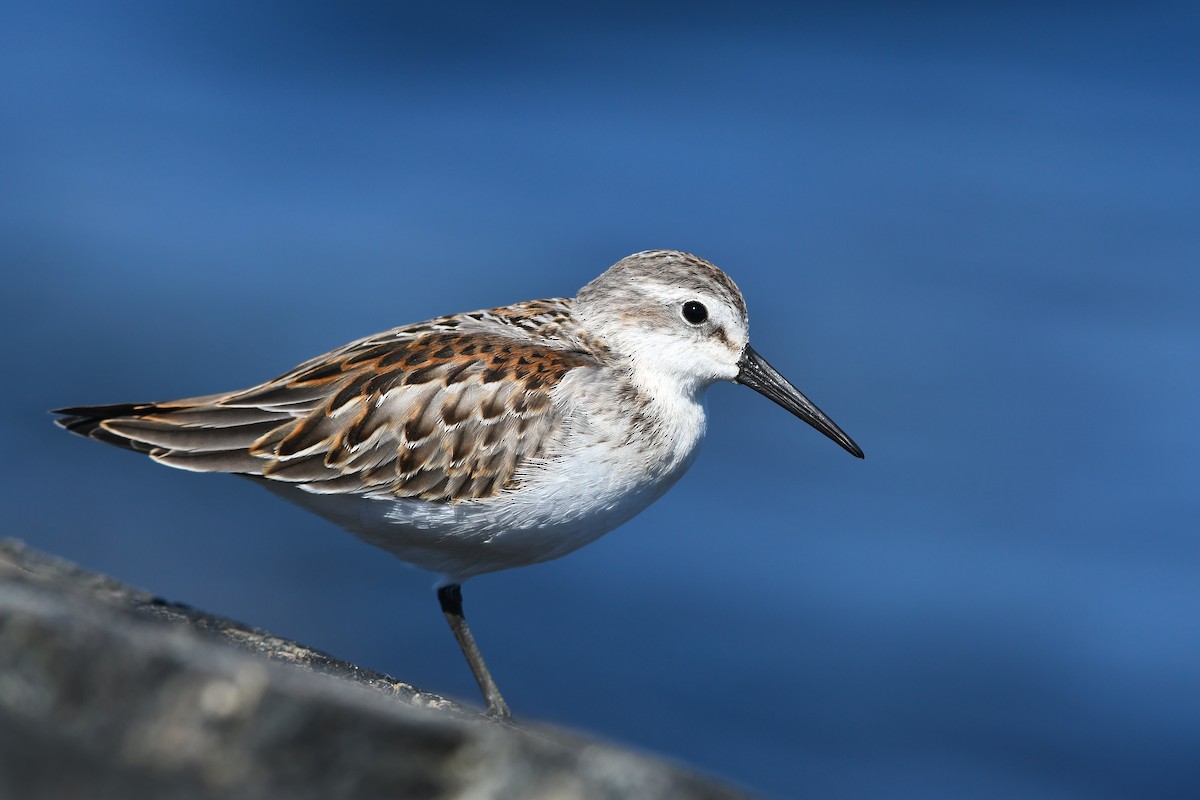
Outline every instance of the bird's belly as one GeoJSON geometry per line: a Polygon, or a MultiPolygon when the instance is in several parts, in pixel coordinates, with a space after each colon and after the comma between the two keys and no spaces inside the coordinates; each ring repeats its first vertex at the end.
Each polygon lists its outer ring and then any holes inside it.
{"type": "Polygon", "coordinates": [[[582,449],[575,457],[529,473],[519,487],[484,499],[442,503],[409,498],[389,498],[309,493],[294,485],[267,482],[267,487],[289,500],[328,519],[408,563],[457,581],[488,572],[536,563],[563,556],[591,542],[639,513],[672,486],[692,462],[696,449],[692,447],[645,470],[582,449]]]}

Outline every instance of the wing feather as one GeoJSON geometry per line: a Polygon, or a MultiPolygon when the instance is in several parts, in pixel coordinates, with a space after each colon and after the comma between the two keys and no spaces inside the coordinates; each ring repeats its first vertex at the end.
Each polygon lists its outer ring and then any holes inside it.
{"type": "Polygon", "coordinates": [[[540,455],[561,422],[550,395],[568,370],[597,365],[597,357],[562,332],[568,301],[535,302],[396,329],[351,344],[303,364],[276,379],[242,391],[155,404],[131,404],[63,409],[59,424],[75,432],[148,454],[161,463],[193,471],[226,472],[297,484],[314,493],[355,493],[450,502],[488,497],[514,485],[521,464],[540,455]]]}

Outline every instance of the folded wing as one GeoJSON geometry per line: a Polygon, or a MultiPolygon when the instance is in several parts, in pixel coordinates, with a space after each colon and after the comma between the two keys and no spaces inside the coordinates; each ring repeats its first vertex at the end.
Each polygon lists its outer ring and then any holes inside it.
{"type": "Polygon", "coordinates": [[[515,486],[520,465],[540,456],[561,420],[551,401],[553,388],[569,370],[595,363],[579,350],[558,349],[500,333],[425,328],[399,329],[354,343],[306,363],[276,379],[243,391],[158,403],[63,408],[58,424],[72,432],[143,453],[169,466],[200,472],[225,472],[296,484],[311,492],[418,498],[446,502],[485,498],[515,486]]]}

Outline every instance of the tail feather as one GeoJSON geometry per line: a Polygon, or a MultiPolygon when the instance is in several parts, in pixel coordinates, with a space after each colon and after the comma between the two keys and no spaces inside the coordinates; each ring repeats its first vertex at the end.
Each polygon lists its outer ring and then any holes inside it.
{"type": "Polygon", "coordinates": [[[211,398],[206,397],[163,403],[122,404],[60,408],[52,412],[63,416],[54,422],[69,432],[126,449],[146,454],[163,463],[199,471],[261,472],[261,461],[251,456],[249,450],[259,438],[294,418],[286,412],[271,409],[219,407],[206,404],[211,398]],[[213,456],[207,459],[197,457],[202,455],[213,456]]]}
{"type": "Polygon", "coordinates": [[[55,409],[50,413],[62,415],[59,419],[53,420],[55,424],[72,433],[99,441],[139,452],[149,453],[152,447],[114,433],[103,426],[105,421],[125,417],[134,417],[153,412],[159,408],[154,404],[136,404],[127,403],[97,406],[80,406],[55,409]]]}

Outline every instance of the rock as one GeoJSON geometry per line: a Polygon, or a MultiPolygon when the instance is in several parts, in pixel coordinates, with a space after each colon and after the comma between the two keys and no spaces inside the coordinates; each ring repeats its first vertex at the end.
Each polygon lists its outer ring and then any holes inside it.
{"type": "Polygon", "coordinates": [[[252,628],[158,598],[6,540],[0,543],[0,798],[295,798],[738,798],[746,795],[667,763],[545,726],[496,723],[456,703],[252,628]]]}

